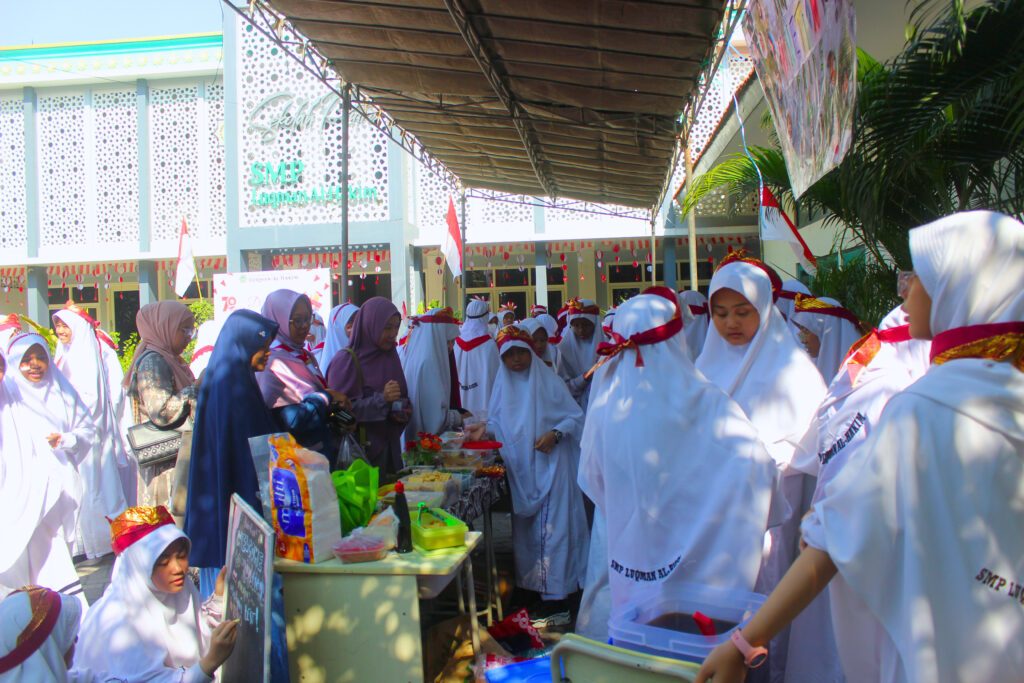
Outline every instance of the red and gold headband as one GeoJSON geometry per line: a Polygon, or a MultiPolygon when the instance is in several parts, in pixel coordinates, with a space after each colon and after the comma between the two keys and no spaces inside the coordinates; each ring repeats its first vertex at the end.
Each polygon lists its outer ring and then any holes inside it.
{"type": "Polygon", "coordinates": [[[820,300],[812,296],[808,296],[798,292],[794,299],[794,310],[797,312],[807,312],[818,313],[846,319],[860,329],[860,322],[854,314],[848,310],[840,306],[836,306],[820,300]]]}
{"type": "Polygon", "coordinates": [[[753,256],[745,249],[740,249],[729,253],[724,257],[715,270],[716,272],[723,267],[731,263],[738,262],[748,263],[757,267],[767,274],[771,282],[771,286],[774,300],[778,299],[782,291],[782,281],[777,272],[763,261],[753,256]]]}
{"type": "Polygon", "coordinates": [[[162,526],[175,524],[172,518],[165,506],[150,507],[139,506],[129,508],[112,520],[108,519],[111,526],[111,545],[115,555],[119,555],[127,548],[134,543],[162,526]]]}
{"type": "Polygon", "coordinates": [[[11,594],[23,592],[29,596],[32,616],[30,621],[17,637],[15,648],[0,658],[0,674],[10,671],[21,664],[42,646],[53,630],[57,622],[61,608],[61,600],[59,594],[47,588],[32,585],[24,587],[11,594]]]}
{"type": "Polygon", "coordinates": [[[418,323],[429,323],[460,324],[460,321],[455,317],[451,307],[446,307],[433,314],[428,315],[416,316],[411,319],[418,323]]]}
{"type": "Polygon", "coordinates": [[[586,305],[579,298],[572,298],[568,303],[568,310],[570,314],[583,315],[600,315],[600,309],[596,304],[586,305]]]}
{"type": "Polygon", "coordinates": [[[503,347],[506,343],[513,341],[519,341],[528,345],[530,349],[535,351],[533,338],[527,331],[515,325],[510,325],[503,328],[499,331],[496,339],[499,349],[500,354],[503,347]]]}

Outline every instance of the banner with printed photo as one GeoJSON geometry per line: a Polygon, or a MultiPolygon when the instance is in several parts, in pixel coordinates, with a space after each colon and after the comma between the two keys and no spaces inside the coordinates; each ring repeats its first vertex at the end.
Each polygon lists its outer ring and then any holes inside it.
{"type": "Polygon", "coordinates": [[[215,318],[222,321],[235,310],[248,309],[259,313],[267,295],[278,289],[289,289],[304,293],[310,298],[313,312],[325,319],[332,308],[331,275],[328,268],[264,271],[218,274],[213,277],[215,318]]]}
{"type": "Polygon", "coordinates": [[[856,98],[856,74],[857,68],[854,9],[850,0],[751,0],[743,20],[743,28],[753,61],[775,123],[794,193],[798,198],[813,183],[841,162],[850,147],[856,98]]]}

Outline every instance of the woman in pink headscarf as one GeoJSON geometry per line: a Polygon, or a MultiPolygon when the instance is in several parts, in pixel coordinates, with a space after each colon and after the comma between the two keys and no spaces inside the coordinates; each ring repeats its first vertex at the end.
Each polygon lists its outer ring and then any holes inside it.
{"type": "Polygon", "coordinates": [[[325,455],[333,463],[339,449],[339,440],[329,426],[330,417],[340,408],[351,409],[348,399],[342,394],[328,388],[323,374],[314,355],[304,347],[313,319],[311,301],[307,295],[289,289],[278,289],[268,295],[262,308],[262,315],[278,324],[279,328],[270,350],[270,359],[265,370],[257,373],[257,381],[266,404],[278,422],[282,430],[291,433],[300,444],[325,455]]]}

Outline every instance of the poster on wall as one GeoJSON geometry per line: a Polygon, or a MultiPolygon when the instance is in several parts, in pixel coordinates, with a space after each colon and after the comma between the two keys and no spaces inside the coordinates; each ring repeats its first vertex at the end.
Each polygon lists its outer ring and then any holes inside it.
{"type": "Polygon", "coordinates": [[[855,13],[851,0],[751,0],[743,20],[743,28],[759,80],[762,85],[779,137],[794,195],[800,197],[809,186],[841,162],[850,147],[856,98],[856,70],[855,13]]]}
{"type": "Polygon", "coordinates": [[[234,311],[240,309],[248,309],[259,313],[267,295],[278,289],[289,289],[304,293],[310,298],[313,311],[325,319],[332,307],[330,270],[326,268],[309,269],[247,272],[220,274],[214,276],[214,295],[215,319],[222,321],[234,311]]]}

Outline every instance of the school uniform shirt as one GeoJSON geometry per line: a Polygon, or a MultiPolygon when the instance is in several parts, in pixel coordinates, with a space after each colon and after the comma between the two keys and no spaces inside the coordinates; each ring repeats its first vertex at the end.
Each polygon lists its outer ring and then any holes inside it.
{"type": "Polygon", "coordinates": [[[686,350],[681,311],[674,291],[660,286],[622,303],[616,316],[613,339],[601,348],[612,355],[594,373],[591,401],[581,444],[580,486],[597,507],[592,543],[606,542],[605,556],[593,551],[591,557],[603,560],[603,566],[592,568],[580,616],[593,637],[607,637],[607,616],[595,617],[590,610],[603,602],[594,596],[608,583],[612,610],[663,594],[686,582],[751,592],[761,563],[763,537],[769,521],[770,504],[778,473],[756,431],[736,402],[695,370],[686,350]]]}
{"type": "MultiPolygon", "coordinates": [[[[931,299],[932,364],[924,376],[888,402],[878,424],[862,446],[826,486],[817,506],[823,531],[820,539],[808,537],[828,552],[859,608],[879,622],[882,643],[855,639],[843,643],[843,659],[878,664],[868,680],[923,681],[1018,681],[1024,668],[1024,544],[1020,513],[1024,505],[1024,365],[1021,360],[1024,308],[1024,225],[1005,215],[980,211],[952,215],[910,231],[910,249],[916,274],[931,299]]],[[[832,604],[837,621],[843,617],[837,600],[832,604]]]]}

